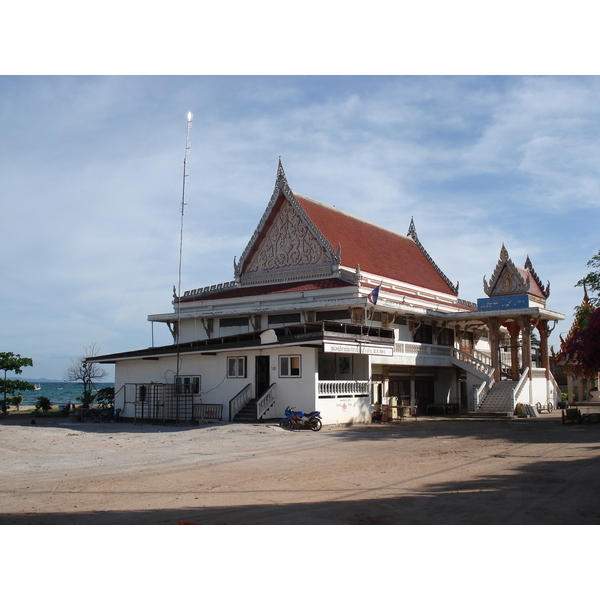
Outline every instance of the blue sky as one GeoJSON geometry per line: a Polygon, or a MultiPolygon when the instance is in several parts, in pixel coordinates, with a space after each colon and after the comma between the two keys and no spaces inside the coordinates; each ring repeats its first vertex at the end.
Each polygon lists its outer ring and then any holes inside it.
{"type": "MultiPolygon", "coordinates": [[[[2,349],[33,358],[34,367],[26,370],[28,377],[62,378],[70,363],[95,341],[103,354],[151,346],[152,334],[146,315],[171,311],[172,288],[177,284],[182,171],[188,110],[194,112],[185,221],[182,289],[190,289],[232,279],[234,257],[240,255],[258,223],[273,190],[279,155],[293,190],[404,234],[413,216],[421,242],[451,280],[460,282],[459,297],[473,301],[483,296],[482,278],[491,276],[503,243],[519,267],[529,255],[542,282],[551,281],[550,309],[567,314],[554,333],[568,330],[582,291],[573,284],[587,272],[586,262],[599,250],[600,182],[597,166],[600,162],[600,78],[591,76],[0,76],[0,178],[2,279],[0,342],[2,349]]],[[[154,325],[155,344],[171,342],[165,326],[154,325]]]]}

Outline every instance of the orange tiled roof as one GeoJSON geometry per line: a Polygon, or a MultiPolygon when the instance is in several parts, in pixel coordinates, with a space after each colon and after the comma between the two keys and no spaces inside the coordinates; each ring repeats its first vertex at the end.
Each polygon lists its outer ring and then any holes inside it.
{"type": "Polygon", "coordinates": [[[447,294],[457,295],[455,292],[413,239],[396,233],[304,196],[294,193],[295,197],[312,222],[336,250],[341,244],[341,261],[343,266],[354,269],[359,264],[361,271],[367,272],[447,294]]]}

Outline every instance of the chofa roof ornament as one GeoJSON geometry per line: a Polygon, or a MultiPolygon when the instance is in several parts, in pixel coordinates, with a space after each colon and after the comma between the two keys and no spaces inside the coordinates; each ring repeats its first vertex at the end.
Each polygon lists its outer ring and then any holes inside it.
{"type": "Polygon", "coordinates": [[[421,251],[437,272],[444,280],[452,290],[456,294],[458,294],[459,286],[459,282],[453,284],[437,265],[425,249],[419,240],[413,218],[411,216],[411,220],[407,234],[407,238],[408,237],[413,240],[413,241],[421,251]]]}

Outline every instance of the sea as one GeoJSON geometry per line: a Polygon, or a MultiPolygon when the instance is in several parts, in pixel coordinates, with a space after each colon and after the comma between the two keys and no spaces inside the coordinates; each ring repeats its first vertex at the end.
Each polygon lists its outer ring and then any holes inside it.
{"type": "MultiPolygon", "coordinates": [[[[48,398],[53,405],[58,405],[65,404],[69,402],[77,404],[82,402],[76,398],[83,396],[83,384],[70,382],[37,382],[31,381],[32,385],[40,386],[40,389],[35,391],[24,391],[15,393],[23,395],[22,407],[29,406],[35,406],[39,397],[44,396],[48,398]]],[[[114,383],[105,382],[95,384],[97,390],[107,387],[114,387],[114,383]]],[[[16,410],[13,406],[10,411],[16,410]]]]}

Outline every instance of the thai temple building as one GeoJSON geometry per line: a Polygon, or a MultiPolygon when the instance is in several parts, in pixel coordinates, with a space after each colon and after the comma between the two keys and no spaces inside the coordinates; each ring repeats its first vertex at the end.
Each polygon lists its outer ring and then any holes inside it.
{"type": "Polygon", "coordinates": [[[320,410],[324,424],[367,423],[384,410],[384,417],[397,418],[412,414],[513,413],[517,404],[557,403],[561,396],[549,368],[548,335],[563,315],[546,308],[550,284],[542,284],[528,257],[523,268],[515,266],[504,247],[489,279],[483,279],[485,296],[476,303],[460,300],[457,286],[441,271],[419,240],[413,220],[404,236],[291,191],[280,161],[272,195],[261,220],[240,257],[234,261],[234,276],[222,283],[173,294],[172,311],[147,317],[170,328],[174,344],[88,358],[88,362],[115,363],[115,406],[124,418],[156,422],[210,419],[258,421],[281,418],[289,405],[304,411],[320,410]]]}

